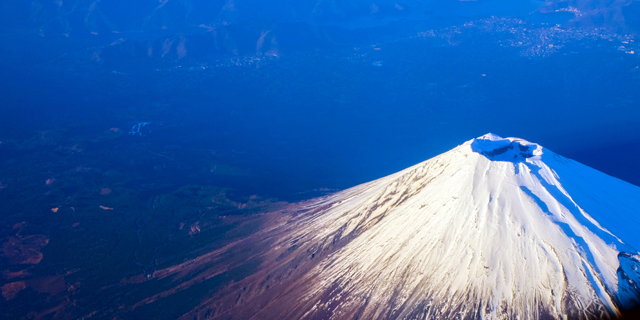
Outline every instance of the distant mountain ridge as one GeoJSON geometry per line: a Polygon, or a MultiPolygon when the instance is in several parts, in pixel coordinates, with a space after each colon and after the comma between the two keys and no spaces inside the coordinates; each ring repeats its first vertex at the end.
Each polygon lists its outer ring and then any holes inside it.
{"type": "MultiPolygon", "coordinates": [[[[27,1],[6,1],[0,5],[0,34],[4,48],[0,52],[5,61],[22,61],[28,66],[65,57],[85,65],[100,65],[112,68],[126,69],[130,66],[151,70],[185,66],[197,68],[213,62],[220,57],[272,58],[295,52],[312,52],[325,49],[334,50],[338,47],[352,48],[414,37],[417,33],[443,29],[500,17],[525,23],[516,33],[524,34],[534,28],[551,28],[558,24],[568,33],[578,35],[582,32],[602,35],[608,37],[635,35],[640,29],[640,0],[617,0],[611,3],[592,0],[557,0],[543,3],[529,0],[516,3],[506,0],[453,1],[435,0],[424,1],[364,0],[347,1],[341,0],[274,1],[242,0],[169,0],[144,2],[80,0],[58,1],[31,0],[27,1]]],[[[486,33],[491,34],[497,30],[487,29],[486,33]]],[[[534,51],[541,48],[534,45],[530,49],[534,51]]]]}
{"type": "Polygon", "coordinates": [[[553,12],[557,10],[577,13],[577,21],[623,30],[638,27],[634,13],[638,12],[638,0],[599,1],[593,0],[555,0],[542,5],[531,1],[512,2],[500,0],[461,1],[369,0],[309,0],[303,1],[281,0],[274,2],[251,0],[214,0],[210,1],[192,0],[172,0],[135,2],[119,0],[113,1],[82,0],[56,1],[33,0],[28,1],[6,1],[2,4],[0,28],[6,32],[12,30],[27,30],[44,35],[65,35],[116,32],[135,32],[164,29],[178,29],[188,27],[224,25],[254,19],[278,22],[341,23],[364,17],[379,19],[386,17],[405,18],[412,15],[424,19],[430,19],[434,16],[447,16],[483,14],[490,15],[516,14],[525,15],[541,7],[542,12],[553,12]]]}

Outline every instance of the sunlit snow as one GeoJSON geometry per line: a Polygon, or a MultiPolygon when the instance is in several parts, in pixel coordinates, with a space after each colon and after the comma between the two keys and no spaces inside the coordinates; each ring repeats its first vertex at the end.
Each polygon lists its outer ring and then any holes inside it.
{"type": "Polygon", "coordinates": [[[640,188],[604,174],[524,140],[488,134],[467,142],[448,152],[392,175],[358,186],[319,200],[309,207],[310,213],[298,216],[287,224],[287,236],[277,245],[286,249],[294,239],[297,246],[309,252],[331,251],[319,264],[297,281],[309,285],[304,301],[318,301],[309,312],[316,313],[324,310],[334,315],[359,313],[363,319],[465,317],[495,319],[575,318],[614,315],[638,302],[638,250],[640,243],[640,188]]]}

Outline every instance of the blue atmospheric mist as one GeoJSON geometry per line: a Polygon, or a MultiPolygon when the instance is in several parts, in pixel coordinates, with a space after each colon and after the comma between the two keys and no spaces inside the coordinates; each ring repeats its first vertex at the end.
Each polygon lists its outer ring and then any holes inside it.
{"type": "MultiPolygon", "coordinates": [[[[243,311],[246,301],[268,302],[255,294],[280,292],[334,253],[352,238],[341,234],[318,245],[273,226],[292,217],[315,212],[298,210],[314,199],[400,171],[487,133],[521,138],[640,187],[640,0],[38,0],[0,0],[0,292],[0,319],[168,319],[225,317],[233,304],[243,311]]],[[[619,278],[624,280],[636,258],[620,256],[619,278]]],[[[619,290],[638,291],[630,281],[619,290]]]]}
{"type": "MultiPolygon", "coordinates": [[[[86,143],[85,150],[99,150],[116,154],[126,146],[136,146],[143,155],[159,154],[158,159],[178,169],[160,175],[148,174],[149,181],[156,177],[175,184],[205,183],[234,188],[240,193],[268,195],[290,200],[318,195],[314,190],[344,189],[400,170],[486,133],[525,138],[616,177],[640,186],[640,72],[636,36],[638,5],[553,1],[341,1],[86,1],[79,0],[59,2],[36,1],[30,6],[20,1],[2,4],[0,64],[1,99],[0,138],[16,143],[51,130],[64,130],[65,137],[86,143]],[[111,141],[96,138],[112,129],[126,132],[111,141]],[[216,163],[211,175],[197,174],[208,163],[216,163]],[[576,13],[589,12],[594,19],[581,19],[576,13]]],[[[5,159],[22,156],[15,145],[0,150],[5,159]]],[[[160,163],[141,164],[137,170],[153,172],[160,163]]]]}

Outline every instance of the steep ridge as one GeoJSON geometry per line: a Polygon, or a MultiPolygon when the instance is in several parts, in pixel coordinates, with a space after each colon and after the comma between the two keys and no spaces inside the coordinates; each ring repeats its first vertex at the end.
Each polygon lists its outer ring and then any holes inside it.
{"type": "Polygon", "coordinates": [[[637,231],[640,224],[640,188],[611,177],[524,140],[487,134],[436,157],[389,176],[311,202],[284,222],[264,232],[259,241],[271,243],[271,249],[264,254],[260,272],[230,287],[203,304],[194,314],[204,314],[237,319],[581,319],[617,317],[623,310],[638,306],[639,296],[640,238],[637,231]]]}

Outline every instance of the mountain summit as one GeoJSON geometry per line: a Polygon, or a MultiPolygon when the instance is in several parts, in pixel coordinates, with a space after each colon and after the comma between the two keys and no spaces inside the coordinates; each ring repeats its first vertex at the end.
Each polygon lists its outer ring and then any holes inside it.
{"type": "Polygon", "coordinates": [[[284,221],[265,230],[262,236],[271,248],[263,255],[259,272],[230,287],[218,298],[214,298],[208,308],[237,319],[581,319],[617,317],[623,311],[638,305],[640,294],[640,252],[640,188],[604,174],[525,140],[488,134],[467,142],[443,154],[391,175],[308,203],[284,221]]]}

